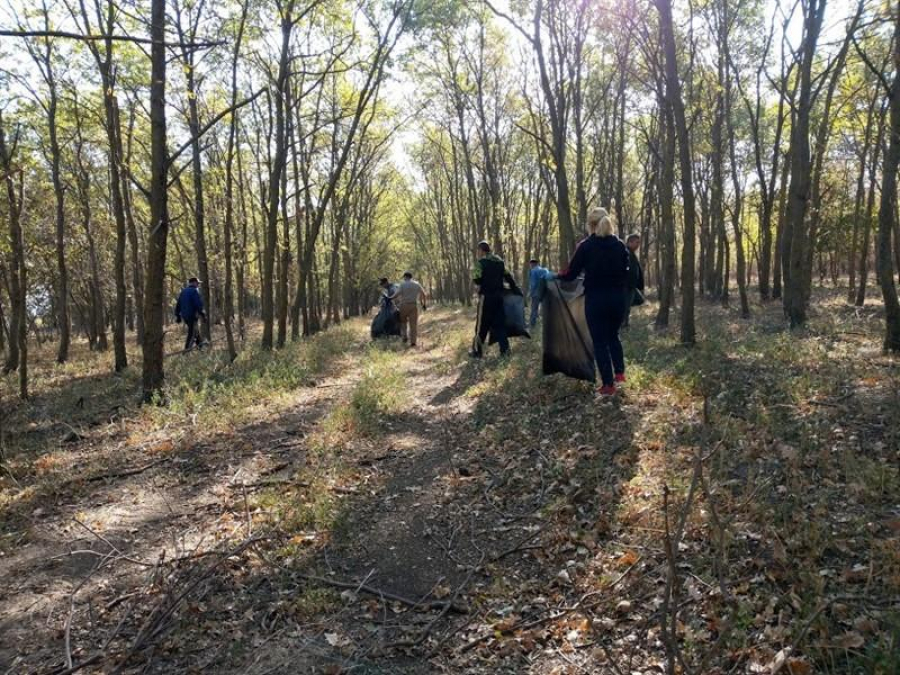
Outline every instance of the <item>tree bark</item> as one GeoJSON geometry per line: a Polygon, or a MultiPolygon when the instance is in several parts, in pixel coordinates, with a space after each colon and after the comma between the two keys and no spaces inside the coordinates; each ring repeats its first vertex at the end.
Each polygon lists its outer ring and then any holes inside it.
{"type": "Polygon", "coordinates": [[[151,50],[151,81],[150,104],[151,131],[150,233],[148,238],[145,301],[142,386],[145,401],[150,401],[161,393],[164,380],[164,325],[165,303],[165,272],[169,224],[167,187],[168,173],[167,161],[166,94],[166,78],[167,56],[164,43],[166,26],[166,0],[151,0],[151,37],[154,41],[151,50]]]}
{"type": "Polygon", "coordinates": [[[132,275],[132,285],[134,297],[134,306],[136,319],[135,326],[138,344],[143,344],[144,328],[144,301],[143,274],[141,256],[141,241],[135,220],[131,188],[129,177],[131,164],[134,133],[135,112],[132,107],[129,117],[128,131],[122,189],[131,257],[132,275]]]}
{"type": "Polygon", "coordinates": [[[675,294],[675,280],[677,273],[675,230],[674,199],[676,141],[672,113],[667,101],[661,99],[659,113],[662,157],[660,171],[659,192],[661,215],[661,242],[660,291],[659,306],[655,321],[656,329],[668,328],[670,313],[675,294]]]}
{"type": "Polygon", "coordinates": [[[878,276],[885,308],[885,335],[883,344],[885,351],[896,353],[900,352],[900,302],[893,273],[893,259],[892,237],[897,211],[897,172],[900,165],[900,10],[893,2],[894,16],[893,56],[894,77],[889,94],[890,103],[889,116],[890,123],[888,145],[884,157],[882,172],[882,184],[878,226],[877,255],[876,259],[878,276]]]}
{"type": "Polygon", "coordinates": [[[9,276],[10,312],[10,336],[6,362],[3,369],[5,374],[18,369],[19,377],[19,397],[26,400],[28,396],[27,341],[27,271],[23,235],[20,218],[21,214],[21,182],[17,193],[14,176],[18,174],[20,181],[24,181],[24,174],[20,167],[14,165],[11,150],[7,144],[2,111],[0,111],[0,164],[6,189],[8,211],[7,216],[10,241],[9,276]]]}
{"type": "Polygon", "coordinates": [[[275,127],[274,131],[275,153],[269,177],[268,191],[268,204],[263,257],[262,304],[263,333],[261,347],[266,350],[272,350],[274,343],[274,332],[275,306],[274,299],[275,259],[278,242],[277,222],[279,213],[282,176],[286,161],[285,118],[285,97],[290,75],[290,42],[294,21],[293,16],[294,0],[288,0],[279,6],[281,38],[281,48],[278,71],[274,92],[275,104],[275,127]]]}
{"type": "Polygon", "coordinates": [[[799,65],[799,90],[794,104],[795,114],[791,130],[791,165],[784,238],[787,267],[783,270],[786,274],[783,296],[783,307],[792,327],[804,325],[807,319],[808,294],[804,292],[809,242],[809,232],[806,220],[811,192],[810,121],[813,104],[812,69],[827,0],[810,0],[805,6],[804,34],[799,65]]]}
{"type": "MultiPolygon", "coordinates": [[[[234,361],[237,356],[232,324],[234,311],[233,268],[234,210],[234,181],[233,170],[238,120],[237,106],[238,92],[237,75],[240,52],[248,10],[249,2],[244,2],[241,7],[241,15],[232,53],[231,72],[231,104],[232,112],[230,118],[225,161],[224,230],[224,259],[225,269],[224,292],[224,321],[227,347],[230,361],[234,361]]],[[[241,275],[239,282],[244,282],[241,275]]]]}
{"type": "Polygon", "coordinates": [[[676,45],[674,33],[671,0],[654,0],[660,16],[663,45],[665,57],[666,95],[672,109],[674,128],[678,143],[680,176],[684,209],[684,234],[681,282],[682,286],[681,337],[682,344],[693,345],[696,339],[695,318],[695,255],[696,215],[689,136],[678,69],[676,45]]]}

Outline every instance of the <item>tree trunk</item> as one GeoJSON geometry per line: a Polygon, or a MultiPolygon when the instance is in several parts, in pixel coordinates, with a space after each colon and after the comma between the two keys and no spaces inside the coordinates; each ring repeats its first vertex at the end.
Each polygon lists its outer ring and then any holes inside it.
{"type": "Polygon", "coordinates": [[[668,327],[671,308],[674,301],[677,266],[675,250],[676,245],[675,236],[674,195],[676,142],[672,113],[667,101],[661,99],[659,112],[662,158],[659,191],[661,215],[661,248],[660,291],[659,306],[655,321],[656,329],[668,327]]]}
{"type": "MultiPolygon", "coordinates": [[[[225,269],[224,292],[224,322],[229,360],[233,362],[237,356],[232,325],[234,310],[233,267],[234,209],[233,169],[238,121],[236,106],[238,95],[237,73],[242,41],[248,9],[248,2],[243,2],[240,21],[235,39],[231,65],[231,111],[225,160],[224,231],[224,259],[225,269]]],[[[239,283],[244,282],[241,275],[239,283]]]]}
{"type": "Polygon", "coordinates": [[[897,200],[897,172],[900,165],[900,12],[895,4],[894,11],[893,60],[894,77],[889,94],[890,104],[890,133],[883,163],[881,197],[878,224],[877,257],[876,257],[878,277],[885,308],[885,327],[884,350],[895,353],[900,352],[900,303],[893,273],[893,259],[892,236],[896,216],[897,200]]]}
{"type": "Polygon", "coordinates": [[[804,325],[807,319],[808,294],[805,290],[806,273],[810,242],[808,226],[806,219],[811,192],[810,121],[813,104],[813,90],[812,71],[817,43],[824,15],[826,0],[809,0],[805,7],[804,32],[799,69],[800,86],[794,103],[795,113],[791,131],[791,164],[785,235],[786,257],[787,266],[783,302],[784,309],[792,327],[804,325]]]}
{"type": "Polygon", "coordinates": [[[150,234],[148,238],[145,301],[142,386],[144,399],[150,401],[161,392],[164,381],[164,326],[165,304],[165,276],[167,245],[169,225],[167,185],[168,173],[167,160],[166,97],[166,76],[167,56],[165,42],[166,0],[152,0],[151,9],[151,82],[150,109],[151,133],[150,234]]]}
{"type": "Polygon", "coordinates": [[[135,325],[137,340],[139,344],[143,344],[144,328],[144,302],[143,273],[140,252],[141,242],[134,216],[131,188],[128,176],[130,172],[135,115],[132,109],[129,119],[125,164],[126,169],[123,173],[123,183],[122,188],[129,242],[131,252],[132,282],[136,320],[135,325]]]}
{"type": "Polygon", "coordinates": [[[275,317],[274,294],[275,255],[278,244],[278,235],[277,224],[280,204],[282,181],[282,172],[285,166],[286,151],[285,132],[285,102],[286,90],[289,85],[290,41],[294,21],[292,16],[294,4],[293,0],[289,0],[279,7],[281,18],[281,49],[278,72],[274,90],[275,106],[275,153],[270,172],[268,188],[268,204],[263,257],[262,302],[263,335],[261,345],[263,349],[272,350],[274,342],[274,321],[275,317]]]}
{"type": "Polygon", "coordinates": [[[869,186],[863,223],[864,228],[862,249],[860,255],[860,276],[855,301],[855,305],[860,307],[864,306],[866,295],[869,269],[870,243],[873,226],[873,218],[877,185],[878,164],[884,138],[885,125],[884,120],[888,107],[885,103],[881,110],[877,124],[878,131],[873,145],[869,167],[869,186]]]}
{"type": "Polygon", "coordinates": [[[203,336],[207,340],[211,339],[211,326],[214,315],[214,309],[212,302],[206,236],[203,174],[200,139],[200,123],[193,63],[186,64],[187,76],[188,108],[189,115],[188,124],[190,134],[193,193],[193,215],[195,227],[195,243],[197,258],[197,271],[201,284],[200,288],[204,305],[209,320],[200,322],[203,336]]]}
{"type": "Polygon", "coordinates": [[[681,281],[682,285],[681,340],[683,344],[693,345],[696,339],[695,318],[695,249],[696,221],[695,202],[690,151],[689,136],[678,70],[676,46],[672,14],[671,0],[655,0],[660,17],[665,57],[666,95],[672,108],[675,133],[678,141],[680,173],[684,211],[684,234],[681,281]]]}
{"type": "Polygon", "coordinates": [[[2,115],[0,110],[0,169],[2,169],[6,191],[8,210],[7,216],[10,240],[9,287],[11,309],[9,349],[3,373],[18,369],[19,375],[19,396],[23,399],[27,399],[27,310],[26,306],[27,288],[27,271],[23,235],[20,218],[21,212],[21,182],[17,193],[14,176],[18,174],[20,181],[24,180],[24,173],[14,167],[11,152],[7,145],[2,115]]]}
{"type": "MultiPolygon", "coordinates": [[[[852,237],[850,250],[848,258],[849,276],[848,302],[853,302],[856,295],[856,259],[858,247],[860,224],[863,214],[863,204],[866,192],[865,187],[865,179],[869,149],[871,142],[872,129],[878,97],[874,97],[868,109],[862,147],[859,152],[859,169],[854,200],[852,237]]],[[[868,249],[868,240],[864,248],[868,249]]]]}
{"type": "MultiPolygon", "coordinates": [[[[101,72],[104,89],[104,102],[106,118],[107,139],[109,144],[109,185],[112,211],[114,216],[116,237],[114,267],[115,301],[113,323],[113,342],[116,373],[123,370],[128,366],[125,338],[126,289],[125,276],[126,243],[127,239],[124,204],[122,194],[122,166],[124,154],[122,150],[118,104],[114,92],[115,83],[106,68],[102,68],[101,72]]],[[[113,48],[109,45],[108,54],[113,48]]]]}
{"type": "MultiPolygon", "coordinates": [[[[57,353],[57,363],[65,363],[68,359],[70,344],[70,321],[68,305],[69,284],[66,257],[65,206],[65,190],[61,176],[61,152],[58,136],[57,114],[58,108],[58,94],[54,68],[52,43],[49,38],[44,40],[44,50],[38,53],[37,49],[29,50],[40,70],[48,89],[48,99],[45,109],[47,117],[49,144],[49,161],[55,201],[55,245],[57,273],[55,308],[57,312],[57,324],[59,332],[59,343],[57,353]]],[[[43,15],[45,26],[49,31],[50,19],[45,4],[43,15]]]]}

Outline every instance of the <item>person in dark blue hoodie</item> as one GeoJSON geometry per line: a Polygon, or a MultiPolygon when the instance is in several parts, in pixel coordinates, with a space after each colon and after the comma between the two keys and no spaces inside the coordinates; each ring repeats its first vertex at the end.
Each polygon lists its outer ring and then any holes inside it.
{"type": "Polygon", "coordinates": [[[176,322],[181,323],[183,320],[187,328],[187,336],[185,344],[185,351],[189,351],[195,344],[198,349],[202,347],[202,339],[197,325],[200,318],[206,319],[202,297],[199,291],[199,280],[195,277],[188,279],[188,285],[182,289],[178,297],[175,309],[176,322]]]}
{"type": "Polygon", "coordinates": [[[623,350],[618,332],[625,316],[628,290],[629,255],[625,244],[614,235],[612,220],[604,208],[595,208],[588,215],[589,236],[578,247],[566,270],[557,276],[564,281],[573,281],[584,271],[585,315],[593,343],[595,357],[602,381],[600,395],[611,395],[616,393],[616,382],[623,383],[625,379],[625,366],[623,350]]]}

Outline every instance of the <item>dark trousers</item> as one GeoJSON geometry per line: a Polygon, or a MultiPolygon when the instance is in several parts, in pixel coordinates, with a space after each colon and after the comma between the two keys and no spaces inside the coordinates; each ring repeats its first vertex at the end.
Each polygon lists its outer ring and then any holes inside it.
{"type": "Polygon", "coordinates": [[[618,331],[625,316],[627,300],[629,296],[625,289],[602,289],[585,294],[585,314],[594,349],[596,362],[604,385],[612,385],[614,381],[614,373],[625,373],[625,367],[623,350],[618,331]]]}
{"type": "Polygon", "coordinates": [[[187,328],[187,336],[185,344],[185,351],[191,350],[195,343],[197,347],[200,347],[202,343],[201,331],[199,329],[199,322],[197,317],[190,320],[184,320],[187,328]]]}
{"type": "Polygon", "coordinates": [[[538,296],[531,296],[530,300],[531,304],[530,327],[533,328],[535,327],[539,317],[541,305],[541,298],[538,296]]]}
{"type": "Polygon", "coordinates": [[[504,305],[502,295],[484,295],[482,299],[481,314],[478,326],[478,334],[474,352],[482,355],[483,348],[487,343],[488,333],[499,344],[501,355],[509,351],[509,343],[506,331],[504,305]]]}
{"type": "Polygon", "coordinates": [[[629,326],[630,319],[630,315],[636,291],[636,289],[628,289],[626,293],[626,302],[622,326],[629,326]]]}

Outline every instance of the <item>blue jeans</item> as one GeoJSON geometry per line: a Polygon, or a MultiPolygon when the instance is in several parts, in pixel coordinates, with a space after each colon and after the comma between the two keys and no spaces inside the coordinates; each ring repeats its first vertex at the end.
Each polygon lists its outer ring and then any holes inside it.
{"type": "Polygon", "coordinates": [[[531,296],[530,300],[531,304],[530,327],[534,328],[535,327],[539,317],[541,303],[541,299],[539,297],[531,296]]]}
{"type": "Polygon", "coordinates": [[[623,288],[593,290],[585,295],[585,314],[594,349],[595,357],[603,385],[608,386],[614,384],[614,374],[623,374],[625,370],[623,349],[618,333],[626,312],[627,291],[623,288]]]}

